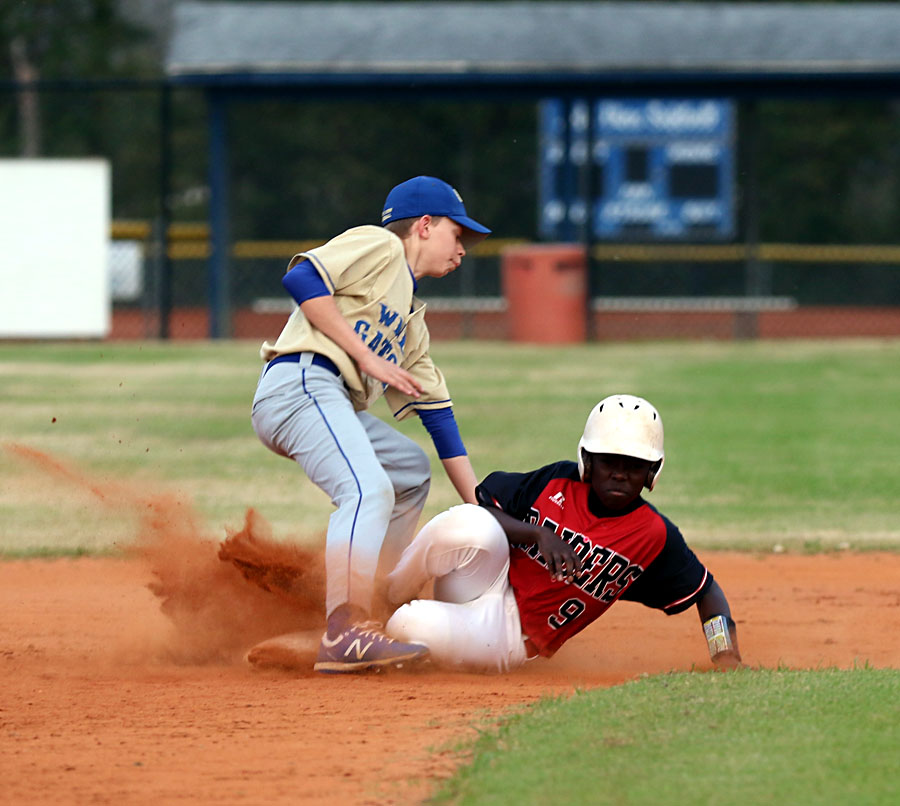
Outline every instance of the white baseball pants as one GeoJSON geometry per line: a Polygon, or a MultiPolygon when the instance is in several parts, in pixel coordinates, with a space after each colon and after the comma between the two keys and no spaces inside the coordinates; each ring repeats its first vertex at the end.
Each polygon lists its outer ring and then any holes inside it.
{"type": "Polygon", "coordinates": [[[311,363],[312,353],[303,353],[301,361],[274,364],[261,374],[253,403],[252,424],[260,440],[275,453],[295,460],[317,486],[327,493],[337,508],[329,519],[326,542],[326,616],[343,603],[356,605],[371,613],[376,579],[389,571],[412,538],[430,486],[430,461],[422,449],[413,441],[368,412],[356,412],[340,377],[311,363]]]}
{"type": "Polygon", "coordinates": [[[486,509],[470,504],[462,504],[439,514],[427,523],[403,552],[396,567],[388,576],[388,596],[392,602],[404,602],[418,594],[429,579],[434,579],[434,600],[416,599],[398,608],[388,621],[385,632],[398,640],[423,642],[429,647],[432,659],[442,666],[480,672],[506,672],[521,666],[527,658],[516,601],[508,579],[509,546],[505,533],[497,521],[486,509]]]}

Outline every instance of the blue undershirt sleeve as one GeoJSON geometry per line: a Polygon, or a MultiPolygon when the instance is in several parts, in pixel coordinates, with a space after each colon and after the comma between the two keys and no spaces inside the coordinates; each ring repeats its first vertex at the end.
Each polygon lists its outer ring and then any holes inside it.
{"type": "Polygon", "coordinates": [[[419,410],[418,415],[429,434],[441,459],[446,459],[467,454],[451,407],[437,409],[419,410]]]}
{"type": "Polygon", "coordinates": [[[291,268],[282,279],[282,285],[299,305],[308,300],[314,298],[329,295],[329,290],[310,260],[306,259],[291,268]]]}

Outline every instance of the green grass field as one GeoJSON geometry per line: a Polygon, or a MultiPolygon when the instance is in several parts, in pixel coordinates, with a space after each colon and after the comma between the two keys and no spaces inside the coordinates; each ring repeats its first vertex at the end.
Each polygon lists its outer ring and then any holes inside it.
{"type": "MultiPolygon", "coordinates": [[[[478,476],[496,469],[526,470],[562,458],[573,458],[587,413],[602,396],[621,391],[644,395],[660,409],[666,429],[666,465],[651,500],[679,524],[691,544],[701,548],[828,549],[847,543],[854,548],[900,547],[897,404],[900,399],[900,342],[854,341],[831,343],[676,343],[542,347],[480,342],[435,343],[433,353],[450,381],[457,416],[478,476]]],[[[20,443],[47,453],[101,480],[127,480],[143,489],[175,492],[195,507],[211,534],[224,536],[224,528],[241,524],[246,508],[254,507],[272,524],[276,538],[320,536],[331,510],[330,502],[290,462],[270,454],[257,440],[249,424],[249,408],[259,369],[256,342],[214,343],[0,344],[0,418],[3,443],[20,443]]],[[[0,553],[100,551],[123,539],[124,527],[75,486],[61,482],[4,452],[0,480],[0,553]]],[[[435,483],[424,515],[430,516],[456,502],[455,495],[435,458],[435,483]]],[[[434,455],[422,425],[411,419],[398,426],[434,455]]],[[[374,413],[388,418],[386,406],[378,404],[374,413]]]]}
{"type": "MultiPolygon", "coordinates": [[[[574,455],[585,419],[595,401],[617,391],[642,395],[659,407],[666,429],[666,466],[651,500],[677,522],[694,548],[762,550],[900,549],[897,407],[900,400],[900,342],[851,341],[831,343],[677,343],[535,347],[498,343],[435,343],[433,353],[449,379],[461,428],[479,477],[496,468],[523,470],[574,455]]],[[[472,762],[447,783],[435,802],[475,804],[836,804],[894,804],[900,799],[895,767],[900,745],[900,671],[863,669],[804,672],[753,669],[733,674],[662,675],[561,700],[546,700],[486,730],[472,749],[472,762]]],[[[0,442],[47,453],[74,471],[74,481],[49,472],[10,449],[0,451],[0,555],[30,556],[107,551],[131,537],[130,513],[106,505],[96,493],[121,482],[138,492],[173,492],[198,513],[199,529],[220,537],[253,506],[272,524],[276,538],[310,539],[322,534],[331,505],[292,464],[265,451],[250,429],[249,408],[259,368],[255,342],[176,344],[0,344],[0,442]]],[[[426,517],[456,502],[437,461],[426,517]]],[[[422,426],[413,420],[398,427],[431,451],[422,426]]]]}
{"type": "Polygon", "coordinates": [[[900,803],[900,780],[895,769],[900,743],[900,672],[862,668],[842,671],[749,670],[725,675],[719,673],[658,675],[611,688],[580,692],[567,700],[548,699],[509,718],[499,729],[485,731],[476,742],[474,760],[443,787],[433,803],[595,806],[641,804],[692,804],[758,806],[769,803],[832,806],[886,805],[900,803]]]}

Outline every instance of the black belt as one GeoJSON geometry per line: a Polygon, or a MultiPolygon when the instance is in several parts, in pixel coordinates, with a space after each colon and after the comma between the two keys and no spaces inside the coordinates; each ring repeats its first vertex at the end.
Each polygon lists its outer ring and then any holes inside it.
{"type": "MultiPolygon", "coordinates": [[[[316,353],[312,353],[311,364],[327,370],[336,376],[340,377],[340,371],[334,362],[326,356],[316,353]]],[[[273,366],[278,363],[287,362],[299,363],[307,353],[292,353],[278,356],[269,361],[265,369],[265,373],[273,366]]]]}

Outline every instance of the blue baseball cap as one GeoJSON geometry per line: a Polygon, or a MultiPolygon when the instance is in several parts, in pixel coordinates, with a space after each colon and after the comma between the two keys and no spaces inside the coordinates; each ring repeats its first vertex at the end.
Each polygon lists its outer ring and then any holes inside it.
{"type": "Polygon", "coordinates": [[[382,216],[382,225],[405,218],[417,218],[424,215],[446,216],[476,235],[468,241],[477,242],[490,234],[490,230],[468,216],[461,196],[451,185],[437,178],[428,176],[418,176],[397,185],[389,193],[386,199],[382,216]]]}

